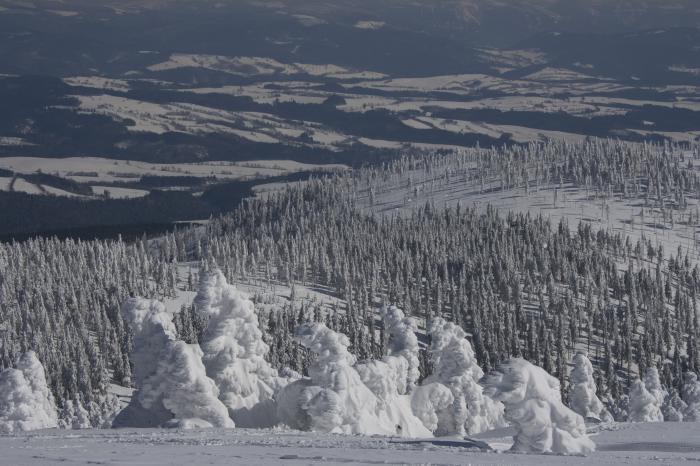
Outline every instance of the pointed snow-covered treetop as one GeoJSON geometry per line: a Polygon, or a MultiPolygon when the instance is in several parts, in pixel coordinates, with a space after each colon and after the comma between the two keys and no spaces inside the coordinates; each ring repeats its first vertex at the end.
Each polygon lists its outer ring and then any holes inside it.
{"type": "Polygon", "coordinates": [[[10,368],[0,372],[0,433],[10,433],[56,427],[58,422],[55,402],[47,383],[44,368],[34,351],[27,351],[17,360],[16,369],[10,368]]]}
{"type": "Polygon", "coordinates": [[[247,427],[264,427],[274,425],[276,420],[273,398],[275,393],[285,382],[264,358],[270,349],[263,339],[253,302],[243,293],[227,282],[223,273],[218,269],[212,269],[201,274],[198,292],[194,302],[197,311],[209,319],[200,343],[204,354],[203,360],[208,376],[214,380],[220,392],[219,397],[226,406],[237,425],[247,427]]]}
{"type": "Polygon", "coordinates": [[[451,390],[454,402],[447,408],[438,413],[439,420],[437,434],[442,435],[458,435],[473,434],[504,425],[503,406],[483,394],[483,388],[478,384],[483,375],[483,371],[479,366],[466,334],[460,327],[437,316],[431,320],[428,331],[431,339],[430,354],[433,365],[433,373],[425,379],[426,384],[435,382],[443,384],[451,390]]]}
{"type": "Polygon", "coordinates": [[[235,423],[229,418],[227,408],[219,401],[217,385],[207,376],[202,360],[202,352],[198,344],[191,345],[176,339],[172,313],[159,301],[132,297],[122,305],[122,314],[133,329],[133,349],[131,356],[134,366],[134,377],[137,388],[128,407],[119,414],[114,422],[114,427],[147,427],[166,426],[187,428],[192,427],[233,427],[235,423]]]}
{"type": "Polygon", "coordinates": [[[544,370],[521,358],[511,358],[481,380],[486,394],[505,404],[505,417],[517,430],[511,450],[518,452],[548,452],[562,454],[583,454],[591,452],[595,449],[595,444],[588,438],[584,421],[581,416],[568,408],[561,401],[559,381],[544,370]]]}

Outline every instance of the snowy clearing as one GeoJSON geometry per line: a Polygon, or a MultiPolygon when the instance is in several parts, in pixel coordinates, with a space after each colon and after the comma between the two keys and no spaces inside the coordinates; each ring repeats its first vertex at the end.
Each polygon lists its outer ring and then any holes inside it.
{"type": "Polygon", "coordinates": [[[110,198],[119,199],[125,199],[142,197],[147,196],[149,192],[145,190],[126,188],[107,186],[91,186],[93,193],[97,195],[104,196],[107,191],[110,198]]]}

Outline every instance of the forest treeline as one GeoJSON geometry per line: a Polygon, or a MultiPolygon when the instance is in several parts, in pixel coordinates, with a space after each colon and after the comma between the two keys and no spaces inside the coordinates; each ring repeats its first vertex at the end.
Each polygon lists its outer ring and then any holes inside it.
{"type": "MultiPolygon", "coordinates": [[[[382,186],[403,186],[426,176],[491,183],[491,189],[554,187],[567,182],[590,190],[592,196],[635,196],[673,211],[684,212],[689,197],[697,197],[699,182],[692,165],[697,157],[671,147],[635,146],[614,142],[590,142],[574,145],[552,143],[521,148],[477,149],[458,154],[407,156],[388,165],[313,179],[259,199],[248,200],[231,213],[212,220],[207,226],[180,230],[151,242],[33,240],[0,244],[0,364],[8,368],[19,354],[33,348],[46,367],[48,382],[60,404],[72,399],[99,407],[110,383],[131,384],[130,332],[117,311],[127,296],[174,297],[194,287],[199,262],[215,262],[231,283],[256,282],[261,290],[254,295],[263,337],[271,347],[267,357],[275,368],[288,367],[304,373],[312,357],[292,339],[295,327],[306,321],[322,322],[349,337],[352,352],[360,359],[381,357],[387,349],[378,309],[384,305],[398,305],[425,326],[437,316],[455,322],[468,333],[480,365],[486,372],[510,356],[521,356],[558,377],[565,394],[569,386],[569,362],[577,350],[586,349],[593,363],[598,393],[615,416],[625,416],[630,385],[653,366],[659,370],[661,383],[671,392],[680,390],[684,373],[699,370],[697,299],[700,271],[691,251],[681,248],[669,250],[649,239],[632,240],[619,233],[594,229],[588,224],[552,223],[545,217],[477,209],[467,203],[449,208],[426,202],[407,214],[371,214],[365,207],[370,196],[378,203],[382,186]],[[329,306],[295,296],[303,286],[340,298],[337,305],[329,306]],[[285,304],[266,296],[277,287],[292,290],[285,304]]],[[[198,342],[203,324],[195,309],[185,303],[175,322],[181,339],[198,342]]],[[[423,376],[430,372],[428,357],[420,358],[423,376]]]]}

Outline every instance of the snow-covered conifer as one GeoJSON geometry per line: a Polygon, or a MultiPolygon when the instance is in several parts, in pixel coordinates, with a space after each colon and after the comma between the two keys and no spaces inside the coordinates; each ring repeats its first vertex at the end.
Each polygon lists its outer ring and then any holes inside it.
{"type": "Polygon", "coordinates": [[[596,394],[597,388],[593,376],[593,367],[586,354],[582,352],[578,352],[573,359],[574,367],[570,375],[570,383],[569,404],[572,410],[584,417],[584,419],[589,418],[604,422],[612,421],[612,416],[604,406],[596,394]]]}
{"type": "Polygon", "coordinates": [[[58,422],[55,402],[47,384],[44,368],[34,352],[29,351],[21,355],[16,364],[16,368],[8,368],[0,373],[0,433],[9,433],[56,427],[58,422]]]}
{"type": "Polygon", "coordinates": [[[407,363],[407,372],[401,374],[401,380],[397,380],[397,386],[399,393],[403,394],[411,392],[413,388],[418,382],[420,375],[419,347],[418,340],[415,334],[417,327],[414,319],[406,316],[402,310],[394,306],[383,309],[383,319],[385,328],[388,335],[388,354],[389,358],[385,358],[385,361],[391,364],[392,357],[405,359],[407,363]]]}
{"type": "Polygon", "coordinates": [[[482,379],[486,394],[505,404],[505,417],[517,430],[511,450],[518,452],[549,452],[563,454],[583,454],[591,452],[595,449],[594,443],[588,438],[584,421],[581,416],[568,408],[561,401],[559,381],[541,368],[519,358],[513,358],[499,365],[497,369],[482,379]]]}
{"type": "Polygon", "coordinates": [[[208,375],[216,384],[219,390],[219,398],[227,407],[231,417],[238,427],[268,427],[277,423],[276,412],[273,397],[284,381],[265,359],[269,348],[263,340],[252,301],[232,285],[227,283],[225,276],[218,268],[201,273],[199,289],[195,301],[196,310],[209,320],[200,343],[204,354],[203,361],[208,375]]]}
{"type": "Polygon", "coordinates": [[[134,334],[131,357],[134,365],[134,381],[137,387],[128,407],[119,414],[114,422],[114,427],[149,427],[162,426],[188,428],[195,427],[233,427],[235,423],[228,417],[228,411],[218,398],[218,390],[214,382],[207,376],[202,360],[202,352],[198,345],[190,344],[175,339],[175,327],[173,323],[173,315],[161,302],[139,298],[131,298],[122,306],[122,314],[131,326],[134,334]]]}
{"type": "Polygon", "coordinates": [[[684,414],[687,409],[687,404],[682,400],[677,391],[678,390],[672,389],[664,401],[661,409],[664,420],[668,422],[680,422],[684,420],[684,414]]]}
{"type": "Polygon", "coordinates": [[[479,382],[484,373],[477,363],[475,355],[465,333],[460,327],[441,318],[437,317],[431,320],[429,330],[431,340],[430,355],[433,365],[433,373],[425,379],[425,383],[442,383],[451,390],[453,397],[453,404],[438,413],[439,418],[437,435],[461,435],[478,433],[504,424],[503,413],[503,405],[484,395],[479,382]]]}
{"type": "Polygon", "coordinates": [[[647,390],[645,383],[638,379],[636,379],[631,387],[629,395],[629,407],[628,414],[630,422],[662,422],[663,420],[661,409],[662,402],[659,402],[658,398],[647,390]]]}
{"type": "Polygon", "coordinates": [[[412,413],[410,396],[396,396],[395,373],[391,372],[389,365],[381,361],[363,367],[366,377],[387,380],[389,385],[384,390],[388,397],[383,401],[364,383],[360,374],[354,366],[356,359],[348,350],[349,340],[347,336],[332,331],[323,324],[304,324],[297,329],[296,336],[300,343],[317,355],[317,359],[309,367],[309,378],[296,381],[283,388],[278,398],[278,414],[287,425],[306,424],[313,431],[353,434],[372,434],[426,437],[432,435],[412,413]],[[289,419],[290,415],[299,417],[305,421],[289,419]]]}
{"type": "Polygon", "coordinates": [[[683,378],[682,397],[687,406],[683,414],[683,421],[696,422],[700,421],[700,381],[698,381],[698,376],[693,372],[686,372],[683,378]]]}

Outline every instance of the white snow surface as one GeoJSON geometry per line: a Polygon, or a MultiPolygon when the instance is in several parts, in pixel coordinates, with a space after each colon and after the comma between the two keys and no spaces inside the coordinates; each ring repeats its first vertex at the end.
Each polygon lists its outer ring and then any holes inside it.
{"type": "Polygon", "coordinates": [[[8,368],[0,373],[0,434],[49,428],[57,426],[57,414],[55,402],[47,383],[44,368],[34,352],[29,350],[19,358],[16,364],[16,368],[8,368]]]}
{"type": "Polygon", "coordinates": [[[559,381],[550,375],[543,369],[521,358],[510,358],[482,380],[487,395],[505,404],[505,417],[516,429],[512,451],[517,452],[571,454],[586,454],[595,450],[595,444],[587,435],[584,420],[581,416],[565,406],[561,400],[559,381]]]}
{"type": "Polygon", "coordinates": [[[555,465],[610,466],[623,464],[632,466],[685,465],[700,462],[700,423],[683,423],[668,422],[623,424],[590,433],[597,443],[598,450],[585,456],[517,454],[501,452],[510,448],[512,429],[502,429],[479,434],[477,438],[490,444],[497,452],[483,452],[469,448],[469,443],[459,439],[428,439],[420,441],[383,437],[350,436],[271,429],[195,429],[191,430],[161,429],[116,429],[69,431],[55,429],[21,433],[0,437],[3,464],[20,466],[101,464],[108,465],[138,464],[143,466],[204,464],[219,466],[228,466],[232,464],[275,465],[433,464],[454,465],[459,464],[545,466],[555,465]]]}

